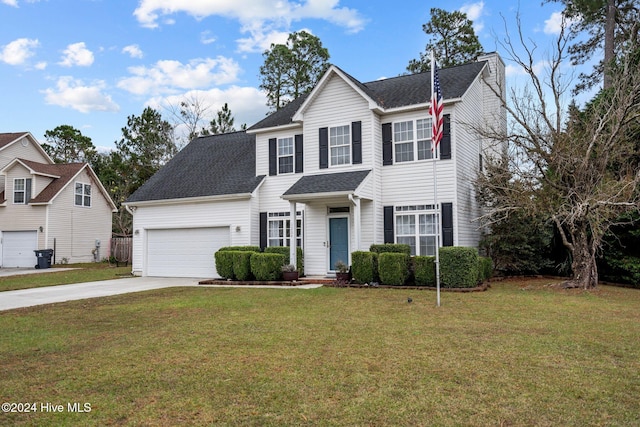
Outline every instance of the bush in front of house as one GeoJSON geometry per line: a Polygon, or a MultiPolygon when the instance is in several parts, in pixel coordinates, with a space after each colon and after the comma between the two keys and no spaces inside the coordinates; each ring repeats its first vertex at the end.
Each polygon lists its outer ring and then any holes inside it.
{"type": "Polygon", "coordinates": [[[221,251],[242,251],[257,252],[261,252],[261,248],[258,246],[226,246],[228,247],[223,247],[218,250],[221,251]]]}
{"type": "Polygon", "coordinates": [[[440,276],[443,287],[456,288],[461,288],[476,287],[479,276],[478,269],[479,264],[478,259],[478,253],[475,248],[463,247],[442,247],[439,252],[440,270],[440,276]]]}
{"type": "Polygon", "coordinates": [[[214,254],[216,270],[219,276],[226,279],[235,279],[233,264],[233,251],[219,250],[214,254]]]}
{"type": "Polygon", "coordinates": [[[378,255],[378,269],[380,280],[382,284],[399,286],[404,284],[409,276],[409,264],[410,256],[405,253],[383,252],[378,255]]]}
{"type": "MultiPolygon", "coordinates": [[[[280,246],[271,246],[264,249],[264,253],[275,253],[280,254],[285,256],[285,265],[290,264],[290,247],[280,246]]],[[[303,252],[301,248],[297,247],[296,250],[296,269],[301,277],[304,273],[304,265],[303,252]]]]}
{"type": "Polygon", "coordinates": [[[411,254],[411,249],[409,245],[405,244],[393,244],[387,243],[385,244],[372,244],[370,247],[370,251],[380,254],[383,253],[404,253],[410,256],[411,254]]]}
{"type": "Polygon", "coordinates": [[[236,279],[241,281],[250,280],[253,278],[250,261],[252,254],[257,253],[253,251],[229,251],[232,255],[233,272],[236,279]]]}
{"type": "Polygon", "coordinates": [[[250,258],[251,273],[253,274],[256,280],[263,281],[270,281],[279,280],[282,275],[282,266],[286,264],[284,255],[273,253],[253,253],[250,258]]]}
{"type": "Polygon", "coordinates": [[[436,286],[435,260],[435,256],[413,256],[414,272],[414,278],[416,286],[436,286]]]}
{"type": "Polygon", "coordinates": [[[379,280],[378,275],[378,254],[373,252],[361,251],[356,251],[351,253],[352,265],[352,276],[356,283],[368,283],[379,280]]]}
{"type": "Polygon", "coordinates": [[[493,276],[493,263],[491,257],[483,257],[479,256],[478,259],[478,282],[481,283],[489,279],[493,276]]]}

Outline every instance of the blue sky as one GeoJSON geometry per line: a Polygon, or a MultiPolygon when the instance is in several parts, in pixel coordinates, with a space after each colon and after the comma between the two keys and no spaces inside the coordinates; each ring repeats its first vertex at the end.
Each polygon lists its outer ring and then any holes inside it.
{"type": "MultiPolygon", "coordinates": [[[[60,125],[71,125],[90,138],[98,148],[113,148],[129,115],[139,115],[148,104],[157,109],[169,120],[167,105],[177,105],[186,97],[196,97],[214,115],[226,101],[234,115],[236,126],[246,122],[250,126],[266,114],[265,96],[259,91],[259,68],[263,62],[262,52],[273,42],[282,43],[290,32],[304,30],[318,36],[331,55],[330,61],[363,82],[399,75],[404,72],[408,62],[423,52],[428,39],[421,26],[429,20],[431,7],[465,11],[472,20],[485,52],[496,51],[505,56],[495,39],[504,35],[504,17],[511,33],[515,35],[515,18],[518,7],[522,16],[525,35],[538,43],[541,62],[558,27],[560,5],[556,3],[541,5],[541,1],[524,1],[519,4],[500,0],[442,2],[410,0],[397,1],[363,0],[156,0],[124,1],[101,0],[0,0],[0,132],[30,132],[43,143],[44,133],[60,125]]],[[[519,72],[507,62],[509,79],[519,72]]]]}

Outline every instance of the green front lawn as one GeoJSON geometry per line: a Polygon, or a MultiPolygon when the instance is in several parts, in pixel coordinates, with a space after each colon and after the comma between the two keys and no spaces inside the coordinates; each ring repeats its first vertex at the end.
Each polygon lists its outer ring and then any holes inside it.
{"type": "Polygon", "coordinates": [[[461,426],[628,426],[640,424],[640,290],[602,286],[593,292],[553,290],[546,285],[549,279],[495,283],[490,291],[477,293],[442,293],[442,307],[436,308],[434,291],[379,289],[326,288],[303,290],[192,287],[169,289],[0,312],[0,402],[37,402],[38,412],[0,414],[0,425],[167,425],[242,425],[461,426]],[[42,413],[41,403],[63,404],[64,413],[42,413]],[[91,412],[69,413],[67,403],[89,404],[91,412]]]}
{"type": "Polygon", "coordinates": [[[68,271],[48,272],[12,276],[0,277],[0,292],[3,291],[23,289],[86,282],[106,280],[120,278],[131,273],[131,266],[121,267],[115,267],[111,266],[107,263],[88,263],[86,264],[78,264],[56,265],[52,267],[70,268],[68,271]]]}

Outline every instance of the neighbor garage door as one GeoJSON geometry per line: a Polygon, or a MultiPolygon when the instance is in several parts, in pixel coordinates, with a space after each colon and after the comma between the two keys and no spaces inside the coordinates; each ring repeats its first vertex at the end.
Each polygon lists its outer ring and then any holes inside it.
{"type": "Polygon", "coordinates": [[[34,252],[37,248],[37,231],[5,231],[1,233],[2,235],[2,267],[8,268],[11,267],[34,267],[37,263],[37,259],[34,252]]]}
{"type": "Polygon", "coordinates": [[[229,245],[230,236],[228,227],[210,228],[164,229],[147,230],[147,275],[161,277],[186,277],[209,278],[218,277],[215,267],[214,253],[220,248],[229,245]]]}

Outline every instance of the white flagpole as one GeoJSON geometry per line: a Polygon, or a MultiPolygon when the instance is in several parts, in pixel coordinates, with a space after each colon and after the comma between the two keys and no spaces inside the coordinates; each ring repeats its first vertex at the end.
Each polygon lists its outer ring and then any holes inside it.
{"type": "MultiPolygon", "coordinates": [[[[436,285],[437,297],[437,307],[440,307],[440,279],[439,258],[440,236],[440,210],[437,197],[437,175],[436,166],[438,155],[438,149],[433,145],[433,158],[432,162],[433,168],[433,179],[434,203],[436,211],[436,237],[435,260],[436,285]]],[[[432,49],[431,54],[431,92],[432,96],[431,100],[432,124],[432,145],[433,143],[433,126],[437,119],[434,103],[435,97],[434,77],[435,73],[435,62],[434,53],[432,49]]]]}

